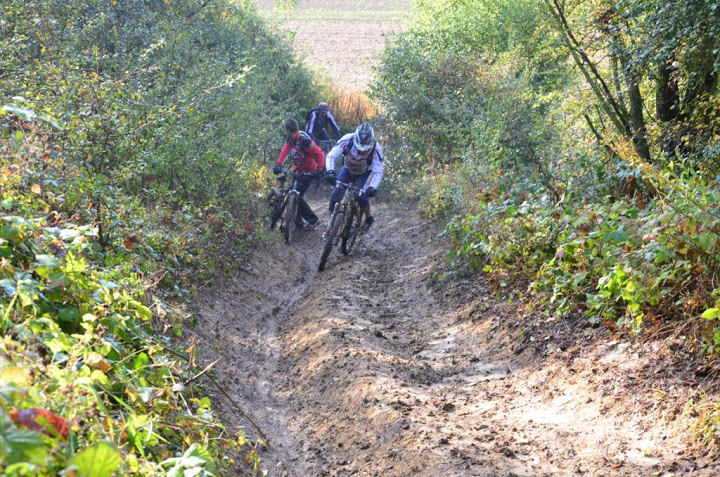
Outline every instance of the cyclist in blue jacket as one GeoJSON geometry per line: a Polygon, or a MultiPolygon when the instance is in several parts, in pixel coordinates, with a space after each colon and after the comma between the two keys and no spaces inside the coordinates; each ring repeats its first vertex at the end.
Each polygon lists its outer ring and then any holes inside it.
{"type": "Polygon", "coordinates": [[[342,136],[342,132],[332,114],[330,113],[328,104],[324,102],[320,102],[317,108],[312,109],[307,116],[306,132],[314,141],[325,141],[331,139],[327,131],[327,126],[330,125],[337,140],[342,136]]]}

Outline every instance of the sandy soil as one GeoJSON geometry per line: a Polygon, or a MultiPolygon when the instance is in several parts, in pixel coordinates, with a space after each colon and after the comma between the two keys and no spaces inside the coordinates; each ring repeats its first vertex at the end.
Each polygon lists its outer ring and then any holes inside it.
{"type": "MultiPolygon", "coordinates": [[[[189,330],[204,350],[203,361],[220,357],[217,379],[269,436],[269,448],[261,457],[270,477],[362,476],[715,475],[720,473],[712,455],[687,447],[685,403],[693,392],[710,384],[674,360],[672,347],[663,340],[639,342],[605,336],[606,330],[589,328],[583,319],[546,323],[541,316],[493,297],[493,286],[480,278],[471,283],[440,284],[430,277],[442,261],[444,242],[430,226],[417,216],[413,206],[379,198],[375,203],[376,223],[347,257],[333,251],[326,272],[317,272],[321,231],[303,232],[292,246],[270,242],[256,252],[249,267],[232,280],[206,292],[197,305],[198,325],[189,330]]],[[[244,426],[251,438],[259,435],[219,394],[215,401],[228,426],[244,426]]],[[[324,210],[328,190],[320,189],[311,202],[316,211],[324,210]]]]}
{"type": "Polygon", "coordinates": [[[365,1],[331,0],[300,0],[297,7],[289,11],[274,9],[276,2],[272,0],[257,0],[264,17],[277,24],[283,29],[293,34],[295,51],[314,68],[326,71],[331,80],[337,85],[360,91],[365,90],[375,77],[373,69],[379,65],[379,57],[383,50],[386,39],[391,40],[394,33],[400,31],[408,21],[412,2],[408,0],[365,1]]]}

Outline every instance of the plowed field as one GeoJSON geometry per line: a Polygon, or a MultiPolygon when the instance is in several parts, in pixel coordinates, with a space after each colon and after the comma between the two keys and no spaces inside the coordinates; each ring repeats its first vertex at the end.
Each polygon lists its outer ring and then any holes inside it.
{"type": "Polygon", "coordinates": [[[272,0],[258,0],[264,16],[273,22],[277,22],[281,28],[293,34],[295,50],[313,67],[326,72],[335,84],[361,91],[369,85],[374,75],[373,68],[379,64],[379,56],[383,49],[385,39],[391,39],[394,32],[400,31],[410,18],[411,0],[366,1],[330,0],[300,0],[297,7],[291,10],[274,9],[276,2],[272,0]]]}

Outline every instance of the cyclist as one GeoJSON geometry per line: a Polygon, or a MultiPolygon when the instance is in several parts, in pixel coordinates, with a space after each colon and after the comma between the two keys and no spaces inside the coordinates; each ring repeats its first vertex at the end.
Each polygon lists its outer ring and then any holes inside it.
{"type": "Polygon", "coordinates": [[[354,133],[347,134],[341,138],[335,146],[327,155],[325,160],[326,166],[325,180],[335,186],[330,196],[329,209],[331,214],[336,203],[341,197],[345,188],[336,182],[353,183],[363,191],[356,195],[356,199],[364,214],[365,218],[361,231],[366,232],[374,222],[370,209],[369,198],[374,196],[383,176],[383,156],[381,146],[377,143],[373,129],[368,123],[362,123],[354,133]],[[334,171],[336,159],[344,155],[344,163],[340,173],[336,176],[334,171]]]}
{"type": "Polygon", "coordinates": [[[298,122],[294,119],[288,119],[285,124],[287,135],[286,141],[282,148],[276,164],[272,170],[276,175],[282,172],[282,164],[290,157],[296,173],[310,173],[314,176],[301,176],[299,180],[298,191],[300,193],[298,206],[299,222],[303,219],[308,222],[303,229],[310,230],[316,226],[319,219],[304,199],[304,195],[314,178],[318,177],[323,169],[324,153],[306,133],[299,130],[298,122]]]}
{"type": "Polygon", "coordinates": [[[305,130],[314,141],[325,141],[331,139],[327,131],[328,124],[330,125],[337,140],[341,138],[342,133],[333,116],[330,112],[328,104],[324,102],[320,102],[317,107],[308,112],[306,119],[307,122],[305,130]]]}

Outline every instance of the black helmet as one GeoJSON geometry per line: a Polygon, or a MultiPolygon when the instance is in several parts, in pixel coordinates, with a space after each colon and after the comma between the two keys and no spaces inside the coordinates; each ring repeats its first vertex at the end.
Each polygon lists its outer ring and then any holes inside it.
{"type": "Polygon", "coordinates": [[[375,138],[373,130],[371,126],[367,123],[363,123],[358,127],[353,136],[353,143],[355,147],[358,151],[363,152],[367,151],[372,148],[375,144],[375,138]]]}
{"type": "Polygon", "coordinates": [[[324,102],[320,102],[318,105],[318,111],[321,112],[329,112],[329,108],[328,104],[324,102]]]}

